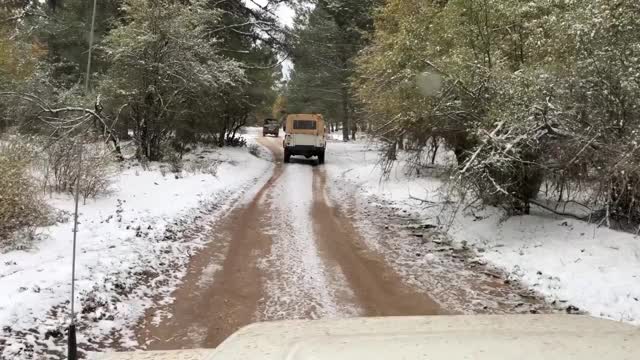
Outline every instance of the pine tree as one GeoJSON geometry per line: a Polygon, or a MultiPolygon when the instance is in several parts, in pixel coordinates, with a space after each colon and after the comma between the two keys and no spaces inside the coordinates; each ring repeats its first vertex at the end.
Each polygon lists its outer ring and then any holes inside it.
{"type": "Polygon", "coordinates": [[[353,58],[366,43],[366,33],[372,30],[372,12],[376,2],[370,1],[336,0],[332,1],[318,1],[313,9],[299,14],[292,36],[294,68],[288,88],[289,103],[292,112],[319,112],[324,114],[329,121],[342,123],[343,135],[345,141],[356,134],[357,120],[355,116],[358,111],[350,86],[354,68],[353,58]]]}

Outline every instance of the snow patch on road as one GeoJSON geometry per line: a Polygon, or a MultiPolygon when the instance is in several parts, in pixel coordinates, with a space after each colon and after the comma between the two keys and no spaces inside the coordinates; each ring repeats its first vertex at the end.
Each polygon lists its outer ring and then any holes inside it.
{"type": "Polygon", "coordinates": [[[212,284],[214,280],[214,276],[216,272],[217,272],[223,268],[222,264],[223,260],[221,257],[216,259],[212,259],[212,262],[210,263],[203,269],[197,284],[199,288],[206,288],[212,284]]]}
{"type": "Polygon", "coordinates": [[[321,258],[313,232],[313,223],[311,217],[311,209],[313,202],[313,174],[311,166],[304,164],[288,164],[275,185],[269,198],[274,216],[270,219],[271,229],[270,234],[273,240],[270,257],[261,265],[264,271],[272,275],[266,285],[267,298],[259,311],[262,320],[304,319],[335,318],[356,312],[352,309],[347,309],[339,305],[337,293],[347,288],[344,276],[336,280],[321,258]]]}

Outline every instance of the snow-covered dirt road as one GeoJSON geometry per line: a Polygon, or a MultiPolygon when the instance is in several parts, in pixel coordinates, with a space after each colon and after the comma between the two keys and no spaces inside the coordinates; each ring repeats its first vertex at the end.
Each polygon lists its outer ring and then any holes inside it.
{"type": "MultiPolygon", "coordinates": [[[[242,325],[258,321],[286,319],[309,319],[382,315],[580,312],[638,324],[640,317],[638,277],[640,246],[635,236],[576,221],[541,214],[503,219],[499,210],[470,208],[451,217],[448,212],[445,182],[437,169],[425,167],[420,174],[408,174],[406,159],[401,157],[384,182],[379,164],[379,143],[362,140],[346,143],[335,137],[327,147],[327,163],[318,167],[314,159],[294,158],[290,164],[282,164],[281,138],[260,137],[261,128],[248,128],[244,134],[250,148],[198,149],[184,158],[189,171],[166,174],[166,164],[153,164],[146,170],[133,161],[123,163],[109,195],[81,205],[76,298],[81,354],[94,351],[214,347],[242,325]]],[[[0,359],[59,359],[64,351],[70,287],[70,237],[72,224],[67,221],[43,229],[43,239],[27,249],[0,253],[0,359]]],[[[55,208],[68,211],[73,204],[69,195],[49,199],[55,208]]],[[[439,164],[447,163],[445,150],[439,164]]]]}
{"type": "Polygon", "coordinates": [[[391,217],[384,209],[375,210],[365,203],[354,207],[355,195],[337,199],[330,187],[335,187],[335,181],[324,166],[316,166],[315,159],[293,158],[291,164],[282,164],[281,138],[260,138],[257,142],[270,151],[275,163],[272,176],[247,204],[237,207],[212,229],[209,245],[193,257],[182,284],[173,295],[175,301],[147,312],[138,327],[138,338],[141,348],[162,350],[183,348],[214,347],[240,327],[256,321],[287,319],[310,319],[360,316],[427,315],[464,312],[464,307],[448,299],[457,298],[461,303],[476,302],[477,312],[544,312],[549,310],[542,301],[518,286],[485,269],[482,264],[466,262],[467,255],[434,245],[433,254],[412,254],[412,263],[403,265],[393,252],[372,244],[383,243],[392,246],[393,241],[403,241],[411,253],[416,251],[410,242],[417,242],[414,234],[390,229],[403,220],[391,217]],[[402,269],[415,267],[416,263],[426,266],[420,277],[402,269]],[[371,211],[370,216],[363,216],[362,211],[371,211]],[[440,299],[432,298],[431,292],[438,294],[440,299]]]}

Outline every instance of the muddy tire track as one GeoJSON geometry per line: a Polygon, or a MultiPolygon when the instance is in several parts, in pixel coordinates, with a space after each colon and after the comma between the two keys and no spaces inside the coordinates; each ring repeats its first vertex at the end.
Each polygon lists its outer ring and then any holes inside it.
{"type": "Polygon", "coordinates": [[[329,261],[333,261],[337,263],[347,279],[349,284],[366,316],[433,315],[446,313],[438,304],[427,295],[416,291],[403,283],[402,279],[388,266],[383,258],[369,251],[361,240],[349,217],[327,204],[325,191],[326,177],[324,169],[317,168],[314,172],[314,203],[312,211],[314,227],[320,247],[329,261]]]}
{"type": "Polygon", "coordinates": [[[182,284],[173,294],[174,303],[149,312],[138,328],[139,342],[151,350],[215,347],[239,328],[258,320],[340,317],[354,316],[425,315],[444,313],[443,309],[426,294],[403,284],[402,280],[385,262],[384,258],[369,251],[352,223],[352,219],[329,205],[326,196],[326,176],[321,166],[312,167],[313,162],[297,159],[287,166],[282,163],[281,138],[260,138],[259,142],[273,153],[275,165],[272,176],[248,204],[233,210],[213,229],[210,244],[193,258],[182,284]],[[293,189],[302,190],[305,194],[296,194],[293,189]],[[158,315],[166,314],[164,319],[158,320],[158,315]]]}
{"type": "MultiPolygon", "coordinates": [[[[146,344],[149,350],[160,350],[215,347],[227,337],[241,327],[253,322],[259,301],[263,296],[263,277],[258,265],[260,260],[268,255],[271,239],[263,231],[266,214],[260,203],[264,196],[282,174],[282,165],[277,163],[272,176],[260,190],[248,205],[235,209],[213,230],[212,239],[208,246],[193,258],[182,284],[173,294],[175,301],[169,308],[164,310],[170,317],[158,325],[154,320],[156,313],[148,313],[141,325],[138,339],[140,344],[146,344]],[[207,271],[212,260],[224,253],[224,261],[217,271],[207,271]]],[[[260,139],[274,153],[278,148],[271,142],[260,139]]]]}

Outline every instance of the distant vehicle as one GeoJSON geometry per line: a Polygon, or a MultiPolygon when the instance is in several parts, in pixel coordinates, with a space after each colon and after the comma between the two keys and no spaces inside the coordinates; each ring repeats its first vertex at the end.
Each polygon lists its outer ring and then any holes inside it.
{"type": "Polygon", "coordinates": [[[112,353],[91,357],[97,360],[177,360],[181,359],[206,360],[284,360],[288,359],[343,360],[365,359],[376,360],[412,359],[419,360],[569,360],[637,359],[640,352],[640,331],[634,326],[614,321],[575,315],[443,315],[431,316],[373,318],[358,318],[335,320],[305,320],[262,323],[244,327],[228,338],[215,349],[185,350],[162,352],[112,353]]]}
{"type": "Polygon", "coordinates": [[[264,120],[263,129],[263,136],[265,136],[269,134],[277,137],[279,136],[279,132],[280,124],[278,120],[270,118],[268,118],[264,120]]]}
{"type": "Polygon", "coordinates": [[[291,114],[287,116],[284,126],[285,134],[285,138],[283,142],[284,152],[284,162],[289,164],[291,156],[300,155],[309,158],[313,156],[317,156],[319,164],[323,164],[325,160],[326,139],[324,118],[319,114],[291,114]]]}

